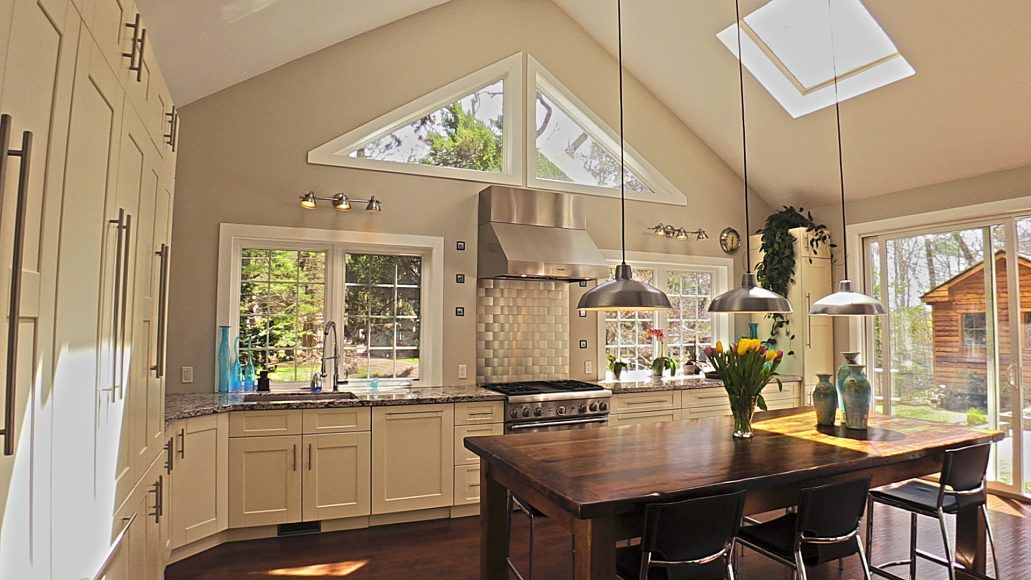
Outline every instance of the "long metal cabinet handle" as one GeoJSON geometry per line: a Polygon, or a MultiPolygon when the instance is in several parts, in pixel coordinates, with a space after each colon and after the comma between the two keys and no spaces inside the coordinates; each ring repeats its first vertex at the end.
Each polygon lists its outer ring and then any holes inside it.
{"type": "Polygon", "coordinates": [[[178,436],[180,437],[179,455],[180,459],[185,459],[185,428],[181,428],[178,436]]]}
{"type": "Polygon", "coordinates": [[[510,425],[512,430],[517,430],[533,428],[556,426],[565,426],[581,424],[600,423],[604,423],[608,421],[608,417],[598,417],[594,418],[590,418],[577,420],[559,421],[548,421],[532,423],[533,422],[510,425]]]}
{"type": "Polygon", "coordinates": [[[309,442],[308,447],[308,470],[311,471],[313,467],[313,444],[309,442]]]}
{"type": "Polygon", "coordinates": [[[123,248],[121,279],[122,293],[122,299],[120,307],[119,334],[120,339],[119,346],[119,380],[118,384],[121,397],[124,397],[124,391],[126,380],[125,374],[126,370],[125,365],[126,342],[127,308],[130,294],[128,280],[130,265],[130,258],[132,215],[126,213],[124,229],[125,238],[123,248]]]}
{"type": "Polygon", "coordinates": [[[137,82],[142,82],[142,72],[144,64],[144,51],[147,33],[147,29],[144,28],[140,33],[138,55],[139,53],[137,68],[135,69],[137,82]]]}
{"type": "Polygon", "coordinates": [[[122,518],[123,523],[123,527],[113,541],[103,562],[93,580],[100,580],[104,578],[113,562],[118,551],[126,537],[131,526],[137,517],[137,513],[133,513],[132,515],[126,518],[122,518]]]}
{"type": "Polygon", "coordinates": [[[15,420],[17,367],[21,293],[23,270],[23,251],[27,205],[29,173],[31,164],[32,132],[23,131],[21,150],[12,150],[8,149],[12,118],[8,115],[0,115],[0,207],[2,204],[7,162],[8,157],[16,156],[21,158],[16,202],[10,295],[6,374],[5,379],[5,402],[3,428],[0,433],[4,435],[4,455],[14,455],[14,424],[15,420]]]}
{"type": "Polygon", "coordinates": [[[807,348],[812,348],[812,316],[807,313],[812,307],[811,293],[807,292],[806,295],[807,308],[806,312],[807,320],[807,329],[806,344],[807,348]]]}
{"type": "Polygon", "coordinates": [[[174,468],[174,438],[169,438],[164,447],[166,453],[165,468],[167,474],[171,474],[174,468]]]}
{"type": "Polygon", "coordinates": [[[163,514],[163,497],[162,499],[163,491],[163,476],[160,474],[158,480],[153,484],[152,484],[150,492],[155,494],[154,507],[154,511],[148,514],[155,518],[154,523],[160,523],[161,517],[163,514]]]}
{"type": "Polygon", "coordinates": [[[140,21],[141,17],[139,13],[137,13],[132,23],[125,23],[125,27],[133,29],[133,37],[132,39],[129,53],[122,53],[122,56],[130,59],[129,70],[136,71],[142,66],[137,67],[137,59],[139,43],[139,35],[141,30],[140,21]]]}
{"type": "Polygon", "coordinates": [[[167,286],[169,255],[169,246],[163,243],[160,250],[156,254],[160,258],[159,273],[159,285],[157,331],[156,343],[157,348],[155,365],[150,368],[155,372],[155,378],[163,378],[165,370],[165,341],[167,314],[167,286]]]}
{"type": "Polygon", "coordinates": [[[165,141],[171,148],[173,152],[176,150],[176,141],[178,121],[178,113],[176,107],[173,105],[170,113],[165,113],[165,115],[168,119],[169,127],[169,132],[164,135],[165,141]]]}
{"type": "Polygon", "coordinates": [[[115,389],[119,381],[121,372],[119,365],[120,346],[119,331],[121,319],[121,296],[122,266],[124,235],[124,226],[126,214],[124,208],[120,208],[118,218],[108,221],[116,226],[116,239],[114,281],[114,293],[112,321],[112,376],[111,395],[113,400],[115,396],[115,389]]]}
{"type": "Polygon", "coordinates": [[[293,471],[297,471],[297,446],[295,443],[292,447],[293,470],[293,471]]]}

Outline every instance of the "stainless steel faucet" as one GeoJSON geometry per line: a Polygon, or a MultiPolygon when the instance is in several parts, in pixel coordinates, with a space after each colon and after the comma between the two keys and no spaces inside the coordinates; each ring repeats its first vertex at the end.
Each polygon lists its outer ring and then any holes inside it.
{"type": "Polygon", "coordinates": [[[321,365],[320,372],[313,374],[310,385],[313,390],[317,387],[321,388],[326,384],[327,374],[327,361],[333,361],[332,374],[329,384],[331,385],[334,392],[338,391],[338,385],[342,383],[339,378],[339,345],[337,329],[335,321],[328,321],[325,325],[323,331],[323,343],[321,357],[321,365]],[[328,337],[332,331],[332,356],[326,356],[326,351],[329,341],[328,337]]]}

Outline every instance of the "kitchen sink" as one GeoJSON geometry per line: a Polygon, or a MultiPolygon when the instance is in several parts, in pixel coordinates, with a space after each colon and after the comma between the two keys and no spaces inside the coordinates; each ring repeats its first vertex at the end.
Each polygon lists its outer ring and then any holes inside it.
{"type": "Polygon", "coordinates": [[[292,392],[278,393],[274,392],[262,393],[248,393],[244,395],[244,402],[261,402],[266,403],[291,402],[313,400],[352,400],[357,398],[353,393],[344,391],[339,392],[292,392]]]}

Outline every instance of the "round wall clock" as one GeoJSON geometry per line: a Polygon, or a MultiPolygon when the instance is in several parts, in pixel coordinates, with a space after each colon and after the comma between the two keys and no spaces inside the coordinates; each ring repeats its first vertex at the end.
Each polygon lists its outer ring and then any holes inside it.
{"type": "Polygon", "coordinates": [[[741,244],[741,236],[736,230],[730,227],[726,227],[721,233],[719,239],[720,246],[724,252],[731,254],[735,253],[739,248],[741,244]]]}

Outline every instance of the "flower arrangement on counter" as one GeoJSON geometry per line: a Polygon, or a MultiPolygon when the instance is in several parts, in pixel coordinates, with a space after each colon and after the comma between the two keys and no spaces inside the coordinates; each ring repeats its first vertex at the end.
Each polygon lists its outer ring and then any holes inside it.
{"type": "Polygon", "coordinates": [[[735,424],[734,436],[740,438],[748,438],[752,437],[751,420],[756,406],[763,410],[768,410],[761,391],[774,378],[782,391],[783,386],[776,372],[783,359],[784,352],[768,346],[758,339],[742,338],[726,349],[719,340],[714,347],[706,347],[705,354],[724,384],[730,402],[735,424]]]}
{"type": "Polygon", "coordinates": [[[666,369],[670,369],[670,376],[676,375],[677,367],[677,362],[671,357],[665,355],[665,336],[663,330],[656,328],[646,330],[646,336],[657,341],[659,355],[652,362],[653,377],[662,377],[666,369]]]}

